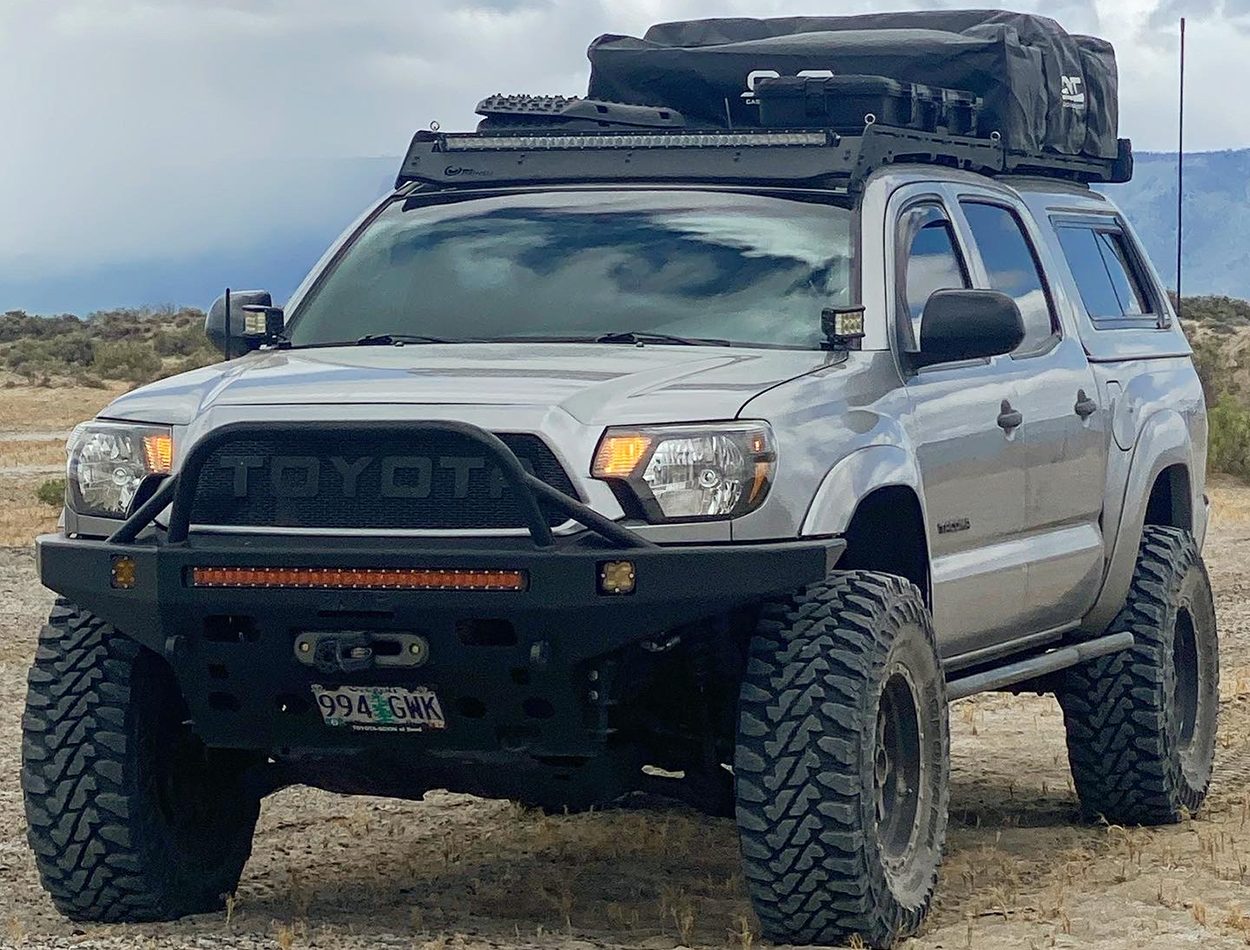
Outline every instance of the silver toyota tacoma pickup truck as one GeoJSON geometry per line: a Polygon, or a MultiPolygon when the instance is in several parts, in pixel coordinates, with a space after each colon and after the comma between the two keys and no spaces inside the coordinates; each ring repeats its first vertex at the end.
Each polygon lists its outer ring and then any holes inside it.
{"type": "Polygon", "coordinates": [[[289,784],[412,798],[441,787],[554,808],[584,808],[650,792],[737,819],[748,891],[768,937],[807,944],[857,937],[879,947],[917,930],[932,900],[948,817],[948,703],[987,690],[1054,692],[1063,706],[1073,777],[1086,813],[1116,823],[1172,823],[1201,806],[1211,777],[1217,707],[1217,630],[1204,562],[1206,418],[1201,387],[1171,303],[1126,219],[1088,181],[1123,179],[1130,151],[1106,168],[1051,158],[1008,168],[1000,143],[875,125],[853,136],[819,130],[552,134],[418,133],[393,191],[350,227],[281,310],[263,292],[228,293],[206,321],[228,361],[143,387],[119,398],[72,437],[63,530],[38,540],[40,578],[61,596],[40,636],[24,722],[23,777],[30,838],[44,883],[62,912],[77,920],[161,920],[218,908],[240,879],[263,795],[289,784]]]}

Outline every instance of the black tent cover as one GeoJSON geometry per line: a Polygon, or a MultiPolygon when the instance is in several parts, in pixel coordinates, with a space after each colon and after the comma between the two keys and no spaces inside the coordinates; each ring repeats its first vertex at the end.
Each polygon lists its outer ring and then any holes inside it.
{"type": "Polygon", "coordinates": [[[1047,152],[1110,159],[1117,155],[1118,111],[1116,60],[1112,46],[1102,39],[1068,34],[1056,21],[1045,17],[998,10],[943,10],[829,17],[725,18],[675,22],[652,26],[642,39],[616,35],[601,36],[590,45],[590,98],[642,105],[659,105],[681,111],[691,124],[713,127],[760,125],[759,108],[752,94],[756,82],[775,76],[795,76],[805,71],[819,75],[880,75],[896,80],[974,92],[985,100],[979,126],[983,135],[997,130],[1010,150],[1033,153],[1047,152]]]}

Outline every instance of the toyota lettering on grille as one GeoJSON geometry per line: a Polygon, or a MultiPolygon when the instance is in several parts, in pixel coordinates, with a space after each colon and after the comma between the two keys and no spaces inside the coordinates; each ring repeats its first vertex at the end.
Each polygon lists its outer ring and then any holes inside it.
{"type": "MultiPolygon", "coordinates": [[[[484,494],[493,499],[501,498],[508,488],[503,472],[479,456],[390,456],[350,458],[335,456],[274,456],[268,459],[255,455],[230,455],[217,458],[218,467],[233,472],[233,497],[245,499],[268,468],[268,489],[278,498],[312,498],[327,494],[355,499],[362,474],[377,472],[380,497],[400,499],[429,499],[439,487],[441,496],[461,500],[484,494]]],[[[521,465],[532,474],[535,468],[528,459],[521,458],[521,465]]]]}

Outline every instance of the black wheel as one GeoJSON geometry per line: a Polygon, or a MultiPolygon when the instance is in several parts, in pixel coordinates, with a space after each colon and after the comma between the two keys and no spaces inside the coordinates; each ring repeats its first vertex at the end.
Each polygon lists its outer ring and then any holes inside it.
{"type": "Polygon", "coordinates": [[[947,825],[949,740],[945,685],[929,616],[919,591],[903,579],[872,573],[848,571],[765,608],[752,643],[741,693],[739,732],[735,763],[737,810],[747,888],[766,935],[777,942],[832,945],[857,936],[872,947],[887,947],[917,931],[932,900],[947,825]]]}
{"type": "Polygon", "coordinates": [[[1215,614],[1209,578],[1191,534],[1174,528],[1146,527],[1128,599],[1108,632],[1132,631],[1137,642],[1131,650],[1097,659],[1067,672],[1058,696],[1064,710],[1070,765],[1085,814],[1117,824],[1152,825],[1173,823],[1196,811],[1205,799],[1212,775],[1218,708],[1219,656],[1215,614]]]}
{"type": "Polygon", "coordinates": [[[41,634],[35,661],[30,673],[23,733],[22,783],[30,840],[43,884],[59,910],[73,920],[110,922],[167,920],[220,908],[236,886],[249,854],[260,798],[246,789],[244,770],[256,760],[247,754],[207,751],[188,729],[186,710],[170,670],[161,660],[91,615],[63,601],[57,604],[41,634]]]}

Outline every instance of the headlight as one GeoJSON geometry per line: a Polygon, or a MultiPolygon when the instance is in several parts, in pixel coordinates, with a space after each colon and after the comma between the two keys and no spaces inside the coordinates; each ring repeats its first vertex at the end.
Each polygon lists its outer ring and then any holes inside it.
{"type": "Polygon", "coordinates": [[[596,453],[592,474],[597,478],[628,485],[650,522],[736,518],[757,508],[765,498],[772,481],[776,457],[771,429],[765,424],[752,422],[694,426],[684,425],[607,430],[596,453]]]}
{"type": "Polygon", "coordinates": [[[71,508],[79,514],[118,518],[125,517],[143,478],[153,474],[168,474],[172,466],[172,435],[169,427],[118,423],[90,422],[79,426],[69,440],[67,478],[71,508]]]}

